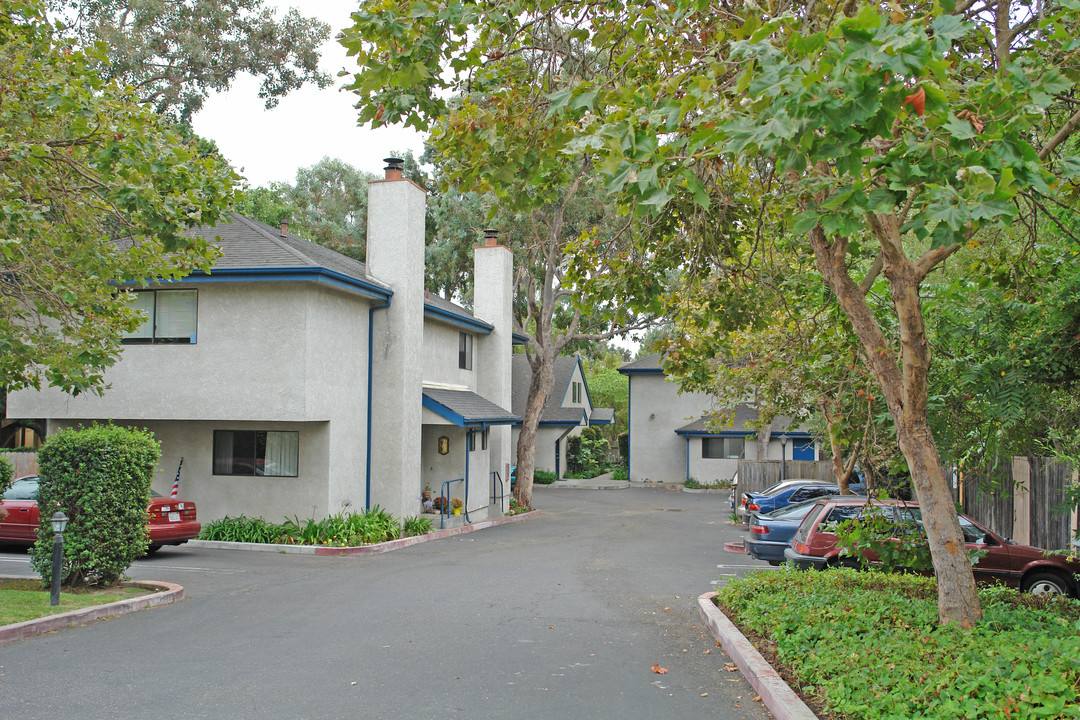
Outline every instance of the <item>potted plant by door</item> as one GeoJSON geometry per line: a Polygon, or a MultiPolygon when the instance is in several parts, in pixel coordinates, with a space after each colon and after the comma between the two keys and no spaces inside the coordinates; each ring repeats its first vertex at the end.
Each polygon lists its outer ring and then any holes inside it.
{"type": "Polygon", "coordinates": [[[460,515],[462,511],[462,506],[463,504],[461,498],[454,498],[451,502],[453,509],[454,515],[460,515]]]}
{"type": "Polygon", "coordinates": [[[432,498],[432,492],[430,486],[431,485],[427,485],[422,492],[422,502],[430,501],[432,498]]]}

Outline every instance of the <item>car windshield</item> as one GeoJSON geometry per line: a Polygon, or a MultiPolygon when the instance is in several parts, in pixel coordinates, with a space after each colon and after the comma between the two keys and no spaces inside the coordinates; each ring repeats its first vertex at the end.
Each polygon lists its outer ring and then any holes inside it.
{"type": "Polygon", "coordinates": [[[817,502],[817,498],[789,505],[774,511],[764,514],[772,518],[784,518],[795,519],[804,517],[817,502]]]}
{"type": "Polygon", "coordinates": [[[3,495],[3,500],[36,500],[38,489],[38,480],[28,478],[15,481],[9,489],[3,495]]]}

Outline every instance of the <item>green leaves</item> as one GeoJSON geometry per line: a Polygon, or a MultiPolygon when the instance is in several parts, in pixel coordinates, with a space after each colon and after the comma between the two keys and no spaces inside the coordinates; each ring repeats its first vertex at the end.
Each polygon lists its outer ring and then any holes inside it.
{"type": "Polygon", "coordinates": [[[183,232],[191,226],[217,222],[231,201],[236,177],[216,153],[207,153],[138,103],[128,90],[103,81],[90,58],[68,42],[57,40],[39,5],[21,0],[0,0],[0,85],[6,89],[0,111],[0,237],[6,238],[0,272],[20,282],[0,289],[0,334],[8,340],[0,349],[0,382],[9,390],[50,384],[72,393],[101,389],[103,369],[117,358],[121,333],[132,329],[137,318],[115,285],[181,274],[208,265],[216,253],[203,243],[188,243],[183,232]],[[129,246],[119,247],[113,241],[120,237],[131,238],[129,246]]]}

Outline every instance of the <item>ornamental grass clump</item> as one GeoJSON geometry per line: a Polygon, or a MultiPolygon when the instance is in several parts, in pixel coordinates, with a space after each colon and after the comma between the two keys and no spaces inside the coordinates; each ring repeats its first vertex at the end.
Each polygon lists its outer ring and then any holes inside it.
{"type": "Polygon", "coordinates": [[[116,582],[135,560],[145,555],[148,545],[147,511],[150,501],[150,482],[160,455],[159,445],[150,432],[109,425],[96,425],[83,429],[65,429],[54,435],[43,445],[38,457],[40,481],[38,501],[40,516],[37,541],[32,550],[32,566],[45,582],[50,581],[52,570],[53,534],[49,520],[57,509],[69,518],[64,535],[62,582],[66,586],[108,585],[116,582]]]}
{"type": "Polygon", "coordinates": [[[804,693],[818,701],[837,718],[876,720],[888,718],[1080,718],[1080,602],[1061,597],[1024,595],[1000,586],[979,591],[985,614],[983,621],[970,631],[938,624],[935,579],[909,575],[888,575],[839,569],[813,573],[789,571],[756,574],[730,583],[718,593],[717,602],[731,612],[737,625],[763,634],[779,661],[791,671],[804,693]]]}

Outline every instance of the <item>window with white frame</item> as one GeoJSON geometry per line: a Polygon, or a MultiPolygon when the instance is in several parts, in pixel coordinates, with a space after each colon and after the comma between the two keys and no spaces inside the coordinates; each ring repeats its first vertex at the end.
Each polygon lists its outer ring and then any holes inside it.
{"type": "Polygon", "coordinates": [[[222,430],[215,430],[213,436],[213,475],[285,477],[298,477],[299,437],[298,431],[222,430]]]}
{"type": "Polygon", "coordinates": [[[123,336],[124,344],[192,344],[196,343],[197,321],[197,290],[141,290],[131,293],[133,307],[143,313],[147,317],[138,329],[123,336]]]}
{"type": "Polygon", "coordinates": [[[711,459],[744,459],[745,439],[741,437],[702,437],[702,458],[711,459]]]}
{"type": "Polygon", "coordinates": [[[473,336],[462,331],[459,335],[459,369],[473,370],[473,336]]]}

